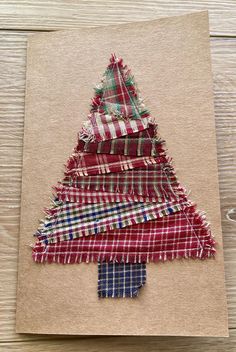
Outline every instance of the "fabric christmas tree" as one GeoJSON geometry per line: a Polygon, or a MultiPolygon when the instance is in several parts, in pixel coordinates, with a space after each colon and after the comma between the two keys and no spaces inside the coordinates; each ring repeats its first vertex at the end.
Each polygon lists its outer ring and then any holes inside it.
{"type": "Polygon", "coordinates": [[[195,206],[187,197],[185,189],[180,185],[164,146],[164,142],[158,134],[157,124],[146,109],[141,98],[133,77],[121,59],[112,56],[100,85],[96,87],[90,113],[78,136],[78,143],[67,163],[63,180],[54,187],[54,198],[53,205],[45,210],[46,216],[36,233],[37,241],[33,249],[33,259],[37,262],[77,263],[86,262],[98,262],[98,297],[133,297],[138,295],[140,287],[144,286],[146,279],[146,263],[170,260],[177,258],[195,258],[204,259],[215,255],[214,241],[204,214],[197,211],[195,206]]]}

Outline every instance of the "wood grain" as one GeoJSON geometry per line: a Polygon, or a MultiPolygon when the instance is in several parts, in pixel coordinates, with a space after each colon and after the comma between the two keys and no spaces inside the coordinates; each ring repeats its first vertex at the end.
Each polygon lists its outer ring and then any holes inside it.
{"type": "Polygon", "coordinates": [[[18,352],[66,352],[116,352],[180,352],[234,352],[236,344],[236,333],[234,330],[229,338],[195,338],[187,337],[183,338],[179,337],[98,337],[88,338],[48,339],[43,341],[11,342],[1,344],[1,352],[7,352],[11,351],[18,352]]]}
{"type": "Polygon", "coordinates": [[[154,19],[161,17],[179,15],[196,11],[209,10],[210,22],[210,30],[212,35],[217,35],[232,36],[236,34],[236,6],[234,0],[200,0],[196,1],[176,0],[149,0],[145,1],[137,0],[105,0],[101,1],[73,0],[36,0],[32,1],[28,0],[17,0],[13,1],[5,0],[1,0],[0,5],[0,28],[5,29],[14,29],[49,30],[77,28],[83,26],[90,26],[116,24],[121,23],[154,19]]]}
{"type": "Polygon", "coordinates": [[[174,1],[104,1],[100,2],[90,1],[22,1],[4,1],[0,1],[0,28],[10,31],[0,30],[0,193],[0,306],[0,351],[7,351],[98,351],[178,351],[235,351],[236,339],[236,258],[235,215],[236,185],[235,180],[236,162],[236,118],[236,37],[236,6],[234,1],[174,1]],[[26,54],[26,38],[34,32],[24,32],[24,29],[51,30],[84,26],[112,24],[137,20],[146,20],[169,15],[176,15],[209,8],[211,33],[214,36],[232,36],[232,38],[212,38],[211,44],[213,67],[219,172],[226,275],[226,280],[230,322],[230,339],[164,337],[150,338],[125,337],[77,338],[67,338],[26,335],[17,335],[14,331],[18,241],[22,154],[22,142],[24,123],[24,101],[26,54]],[[11,29],[19,29],[22,31],[15,31],[11,29]]]}

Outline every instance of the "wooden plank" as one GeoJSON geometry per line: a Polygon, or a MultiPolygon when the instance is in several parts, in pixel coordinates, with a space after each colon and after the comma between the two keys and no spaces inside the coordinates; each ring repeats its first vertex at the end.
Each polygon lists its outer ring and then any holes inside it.
{"type": "Polygon", "coordinates": [[[9,0],[1,0],[0,5],[0,28],[5,29],[14,29],[49,30],[75,28],[83,26],[91,26],[115,24],[134,21],[149,20],[169,16],[179,15],[196,11],[209,10],[211,35],[218,35],[231,36],[236,35],[236,8],[234,0],[197,0],[190,1],[182,0],[149,0],[145,1],[135,0],[105,0],[101,1],[73,0],[38,0],[34,1],[28,0],[17,0],[9,2],[9,0]]]}
{"type": "Polygon", "coordinates": [[[94,351],[99,352],[141,352],[145,351],[166,352],[172,352],[176,351],[187,352],[214,352],[218,351],[231,352],[235,352],[236,340],[236,331],[234,330],[229,338],[213,338],[163,337],[119,337],[79,338],[71,338],[65,339],[55,338],[42,341],[16,342],[14,343],[10,342],[1,344],[1,352],[7,352],[11,351],[18,352],[46,352],[44,351],[51,352],[90,352],[94,351]]]}
{"type": "MultiPolygon", "coordinates": [[[[44,336],[18,335],[14,334],[15,308],[15,293],[17,269],[17,249],[19,222],[19,208],[21,180],[22,145],[24,108],[25,66],[26,44],[27,36],[32,34],[23,32],[1,31],[0,36],[0,149],[0,163],[2,167],[0,173],[0,219],[1,225],[0,248],[1,255],[0,260],[0,314],[1,318],[0,331],[0,338],[2,342],[7,341],[38,340],[48,338],[44,336]]],[[[236,39],[231,38],[225,39],[213,38],[211,42],[213,62],[216,120],[217,130],[218,153],[223,225],[225,251],[227,288],[231,328],[236,328],[236,252],[235,223],[227,218],[227,214],[235,205],[236,195],[235,176],[235,165],[236,147],[235,143],[236,125],[235,115],[236,109],[236,39]]],[[[149,338],[140,340],[140,346],[150,346],[151,350],[155,348],[157,343],[169,350],[167,345],[172,346],[178,345],[181,350],[187,348],[184,341],[193,341],[193,352],[201,342],[206,351],[216,351],[209,346],[211,339],[149,338]]],[[[52,340],[49,348],[46,342],[38,342],[33,346],[31,341],[25,345],[20,343],[6,344],[1,345],[2,348],[27,351],[33,348],[39,351],[43,350],[59,350],[68,346],[69,351],[75,349],[79,340],[64,340],[62,346],[60,341],[52,340]]],[[[111,338],[122,348],[128,351],[132,348],[140,348],[138,338],[131,338],[119,339],[111,338]]],[[[109,338],[103,339],[90,338],[88,345],[89,350],[100,341],[105,344],[99,347],[109,350],[113,345],[108,341],[108,347],[105,347],[109,338]]],[[[224,345],[224,339],[213,339],[218,342],[224,345]]],[[[187,347],[190,342],[186,342],[187,347]]]]}
{"type": "Polygon", "coordinates": [[[218,161],[219,173],[222,223],[224,246],[225,266],[229,316],[229,326],[236,327],[236,257],[235,218],[230,219],[228,214],[234,209],[236,202],[236,185],[235,181],[236,163],[236,121],[235,117],[236,107],[236,63],[235,59],[236,51],[236,39],[230,39],[228,38],[224,40],[220,39],[219,40],[213,39],[211,43],[213,71],[214,85],[215,108],[217,139],[218,161]]]}
{"type": "Polygon", "coordinates": [[[0,296],[0,333],[1,339],[13,339],[15,335],[14,330],[15,301],[16,286],[18,239],[20,204],[21,173],[22,157],[22,147],[24,112],[25,63],[26,45],[27,34],[22,33],[14,33],[0,32],[0,134],[0,162],[1,166],[0,179],[0,221],[1,225],[0,248],[1,255],[0,258],[0,296]]]}

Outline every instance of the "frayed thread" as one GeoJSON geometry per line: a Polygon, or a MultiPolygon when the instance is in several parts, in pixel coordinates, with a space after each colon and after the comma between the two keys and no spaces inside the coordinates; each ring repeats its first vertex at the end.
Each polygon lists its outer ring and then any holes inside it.
{"type": "Polygon", "coordinates": [[[34,261],[38,263],[55,263],[64,264],[87,263],[103,261],[103,262],[126,263],[149,263],[151,262],[156,263],[160,262],[171,261],[175,259],[199,259],[204,260],[208,258],[214,258],[216,250],[212,247],[210,248],[208,247],[212,245],[216,242],[210,242],[204,249],[200,248],[192,250],[191,249],[170,253],[163,252],[159,253],[138,254],[134,255],[130,254],[111,254],[71,253],[62,254],[52,253],[47,253],[47,247],[41,247],[43,252],[38,252],[37,246],[34,248],[32,256],[34,261]]]}

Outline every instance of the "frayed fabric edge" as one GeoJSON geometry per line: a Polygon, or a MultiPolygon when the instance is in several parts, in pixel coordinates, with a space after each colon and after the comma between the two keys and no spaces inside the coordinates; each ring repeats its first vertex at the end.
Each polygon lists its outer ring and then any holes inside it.
{"type": "Polygon", "coordinates": [[[137,298],[139,296],[141,288],[145,286],[146,282],[146,276],[144,282],[139,284],[136,288],[131,291],[123,292],[123,294],[121,293],[116,294],[112,294],[108,292],[99,292],[98,290],[98,297],[99,299],[106,298],[137,298]]]}
{"type": "MultiPolygon", "coordinates": [[[[178,253],[159,253],[137,254],[134,255],[130,254],[125,255],[123,254],[101,254],[88,253],[76,254],[72,254],[70,253],[62,255],[60,254],[50,254],[46,252],[46,247],[44,253],[39,253],[33,250],[32,256],[34,261],[38,263],[53,263],[64,264],[87,263],[103,261],[107,262],[128,263],[148,263],[152,262],[155,263],[160,262],[171,261],[175,259],[199,259],[204,260],[208,258],[214,258],[216,251],[214,247],[210,248],[203,248],[184,250],[178,253]]],[[[210,247],[213,244],[209,244],[210,247]]]]}

